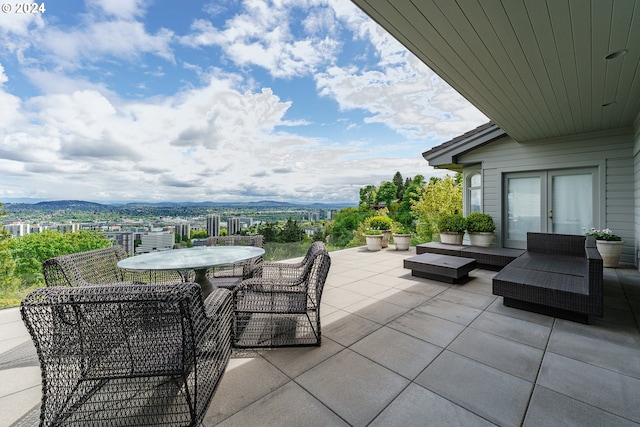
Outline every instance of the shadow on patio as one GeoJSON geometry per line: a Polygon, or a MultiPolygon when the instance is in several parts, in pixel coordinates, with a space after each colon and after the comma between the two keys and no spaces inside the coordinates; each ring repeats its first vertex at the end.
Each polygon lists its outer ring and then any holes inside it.
{"type": "MultiPolygon", "coordinates": [[[[491,279],[495,272],[476,269],[471,272],[473,279],[463,285],[451,285],[414,277],[402,267],[402,259],[415,255],[414,247],[408,252],[389,250],[368,253],[363,247],[331,252],[332,264],[322,300],[323,345],[319,347],[235,352],[204,420],[204,426],[223,425],[325,425],[522,425],[533,426],[559,424],[592,425],[640,425],[640,336],[637,319],[640,315],[640,274],[634,269],[605,269],[605,317],[584,325],[504,307],[500,298],[491,294],[491,279]]],[[[30,341],[16,309],[0,311],[0,401],[1,425],[33,425],[37,423],[40,394],[40,373],[30,341]]]]}

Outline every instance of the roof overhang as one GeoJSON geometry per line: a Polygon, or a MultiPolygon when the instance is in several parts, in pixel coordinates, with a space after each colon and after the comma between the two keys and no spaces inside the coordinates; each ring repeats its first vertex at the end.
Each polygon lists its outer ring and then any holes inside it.
{"type": "Polygon", "coordinates": [[[640,114],[640,2],[603,0],[565,1],[522,1],[374,0],[351,0],[515,140],[522,142],[633,126],[640,114]]]}
{"type": "Polygon", "coordinates": [[[423,153],[423,156],[430,166],[437,168],[447,169],[455,171],[461,171],[463,165],[458,162],[458,156],[491,142],[506,135],[505,131],[498,127],[495,123],[490,122],[440,145],[433,148],[423,153]]]}

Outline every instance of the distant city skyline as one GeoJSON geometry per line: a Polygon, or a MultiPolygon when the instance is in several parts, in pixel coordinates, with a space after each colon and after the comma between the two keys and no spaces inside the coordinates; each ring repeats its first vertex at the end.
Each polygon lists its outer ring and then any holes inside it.
{"type": "Polygon", "coordinates": [[[206,3],[103,0],[68,0],[44,4],[46,10],[31,14],[1,13],[0,23],[0,200],[83,200],[105,203],[192,201],[236,202],[270,200],[298,203],[355,203],[361,187],[391,180],[397,170],[405,177],[444,175],[430,167],[420,154],[489,120],[348,0],[244,0],[206,3]]]}

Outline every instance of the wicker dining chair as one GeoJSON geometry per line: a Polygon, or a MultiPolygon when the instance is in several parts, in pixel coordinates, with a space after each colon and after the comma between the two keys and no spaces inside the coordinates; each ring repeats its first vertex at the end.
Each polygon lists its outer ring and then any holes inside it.
{"type": "Polygon", "coordinates": [[[234,347],[240,348],[321,345],[320,305],[323,289],[331,264],[331,259],[323,243],[315,242],[311,246],[301,263],[263,263],[259,276],[244,280],[233,290],[234,317],[234,347]]]}
{"type": "Polygon", "coordinates": [[[46,260],[43,264],[42,270],[47,286],[82,286],[111,283],[181,283],[191,279],[190,272],[164,271],[131,271],[120,269],[117,265],[118,261],[128,257],[122,246],[116,245],[106,248],[98,249],[60,256],[46,260]]]}
{"type": "MultiPolygon", "coordinates": [[[[252,277],[260,267],[263,262],[263,257],[259,256],[248,260],[223,267],[210,268],[207,272],[207,277],[215,286],[232,290],[244,279],[252,277]]],[[[250,246],[263,248],[263,235],[233,235],[231,236],[214,236],[207,238],[206,246],[250,246]]]]}
{"type": "Polygon", "coordinates": [[[41,426],[102,425],[196,426],[201,422],[226,367],[231,353],[231,295],[228,290],[217,289],[203,302],[200,286],[194,283],[170,284],[139,284],[125,285],[121,283],[74,287],[48,287],[34,290],[22,301],[21,314],[37,350],[42,374],[41,426]]]}

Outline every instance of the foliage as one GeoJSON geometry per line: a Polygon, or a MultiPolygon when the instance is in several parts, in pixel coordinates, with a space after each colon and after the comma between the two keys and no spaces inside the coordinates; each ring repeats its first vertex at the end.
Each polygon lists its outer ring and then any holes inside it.
{"type": "Polygon", "coordinates": [[[399,171],[397,171],[394,176],[392,180],[393,184],[395,184],[397,188],[396,193],[396,199],[398,200],[402,200],[404,192],[406,189],[403,179],[403,178],[399,171]]]}
{"type": "Polygon", "coordinates": [[[367,218],[374,215],[374,211],[367,207],[360,206],[359,208],[354,207],[346,208],[339,211],[335,216],[332,224],[328,226],[329,241],[333,246],[340,247],[352,247],[352,240],[359,237],[360,233],[356,233],[360,225],[364,223],[367,218]]]}
{"type": "Polygon", "coordinates": [[[432,241],[433,235],[438,229],[438,221],[441,216],[445,214],[461,214],[462,210],[462,186],[456,183],[455,179],[448,175],[441,179],[437,178],[431,178],[429,183],[421,194],[419,200],[412,203],[412,213],[417,220],[416,231],[418,235],[418,240],[425,242],[432,241]]]}
{"type": "Polygon", "coordinates": [[[199,230],[191,230],[190,234],[190,238],[193,239],[205,238],[209,237],[206,231],[207,230],[201,229],[199,230]]]}
{"type": "Polygon", "coordinates": [[[376,198],[377,188],[372,185],[367,185],[359,190],[360,200],[360,206],[365,208],[373,206],[375,204],[376,198]]]}
{"type": "Polygon", "coordinates": [[[15,274],[21,278],[23,285],[43,284],[42,262],[52,257],[91,250],[110,246],[111,242],[98,232],[85,230],[63,234],[55,230],[45,230],[41,233],[33,233],[11,239],[9,247],[16,264],[15,274]]]}
{"type": "Polygon", "coordinates": [[[466,218],[467,225],[466,227],[467,231],[472,232],[491,232],[495,231],[496,226],[491,215],[484,213],[478,212],[474,212],[469,214],[466,218]]]}
{"type": "Polygon", "coordinates": [[[403,224],[399,223],[394,223],[393,227],[392,229],[394,234],[411,234],[412,232],[411,228],[410,228],[403,224]]]}
{"type": "MultiPolygon", "coordinates": [[[[0,302],[6,298],[10,298],[12,294],[16,292],[20,284],[20,282],[15,275],[16,264],[9,249],[9,243],[12,235],[6,231],[2,225],[2,221],[0,221],[0,302]]],[[[0,215],[0,219],[5,216],[6,212],[0,211],[0,215]]],[[[0,210],[3,208],[0,202],[0,210]]],[[[1,304],[0,308],[3,308],[1,304]]]]}
{"type": "Polygon", "coordinates": [[[284,243],[295,242],[301,241],[303,238],[304,232],[300,226],[299,226],[297,221],[293,221],[290,217],[282,228],[280,232],[277,240],[284,243]]]}
{"type": "Polygon", "coordinates": [[[263,237],[264,242],[277,242],[277,237],[279,230],[277,230],[276,226],[273,222],[269,222],[264,225],[260,227],[258,231],[263,237]]]}
{"type": "Polygon", "coordinates": [[[438,230],[441,232],[463,232],[467,227],[467,222],[464,217],[460,214],[444,214],[439,217],[438,223],[438,230]]]}
{"type": "Polygon", "coordinates": [[[394,214],[394,219],[399,222],[409,227],[413,228],[414,216],[412,212],[412,205],[419,200],[424,190],[425,184],[424,176],[420,175],[417,175],[412,179],[407,178],[405,191],[404,191],[402,200],[399,204],[398,208],[394,214]]]}
{"type": "Polygon", "coordinates": [[[375,230],[371,229],[369,230],[365,230],[364,233],[366,235],[376,236],[377,235],[382,235],[382,232],[379,230],[375,230]]]}
{"type": "Polygon", "coordinates": [[[615,241],[621,241],[622,239],[619,235],[614,234],[612,230],[608,228],[600,230],[594,229],[596,228],[592,228],[585,234],[588,236],[594,236],[596,240],[615,241]]]}
{"type": "Polygon", "coordinates": [[[368,228],[375,230],[392,230],[392,220],[388,216],[380,215],[369,217],[366,221],[368,228]]]}
{"type": "Polygon", "coordinates": [[[378,189],[376,195],[376,202],[384,202],[388,208],[392,203],[396,198],[397,186],[392,182],[384,181],[378,189]]]}
{"type": "MultiPolygon", "coordinates": [[[[53,230],[46,230],[41,233],[34,233],[7,240],[0,237],[0,284],[2,285],[0,295],[0,308],[12,307],[18,305],[28,292],[44,284],[44,279],[42,273],[42,262],[56,256],[85,251],[109,246],[111,242],[95,231],[81,231],[63,234],[53,230]]],[[[5,235],[4,230],[0,226],[0,235],[5,235]]]]}

